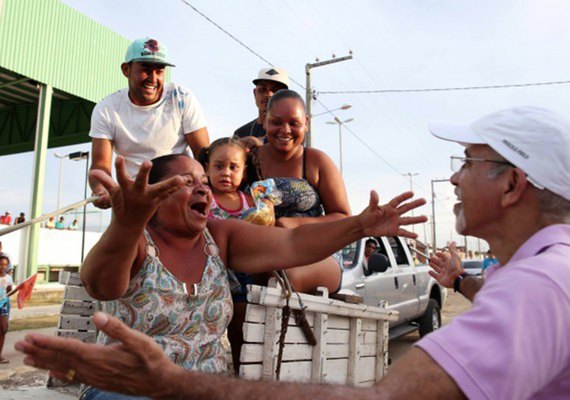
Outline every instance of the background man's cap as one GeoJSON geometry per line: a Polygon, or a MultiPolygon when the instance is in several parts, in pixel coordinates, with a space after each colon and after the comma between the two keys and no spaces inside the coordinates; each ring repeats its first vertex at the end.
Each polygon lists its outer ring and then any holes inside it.
{"type": "Polygon", "coordinates": [[[486,144],[507,160],[526,173],[530,182],[541,189],[545,188],[570,201],[570,121],[558,114],[550,110],[536,107],[516,107],[495,112],[485,116],[469,124],[460,124],[437,122],[429,124],[429,130],[433,135],[442,139],[457,142],[464,145],[471,144],[486,144]]]}
{"type": "Polygon", "coordinates": [[[167,61],[167,49],[164,44],[155,39],[147,37],[148,38],[134,40],[129,46],[126,53],[125,60],[126,63],[133,62],[142,62],[162,64],[173,67],[175,66],[167,61]]]}
{"type": "Polygon", "coordinates": [[[253,80],[253,83],[256,84],[260,81],[264,80],[269,81],[277,82],[285,86],[287,90],[289,87],[289,80],[288,73],[284,69],[276,67],[272,67],[266,68],[260,70],[257,78],[253,80]]]}

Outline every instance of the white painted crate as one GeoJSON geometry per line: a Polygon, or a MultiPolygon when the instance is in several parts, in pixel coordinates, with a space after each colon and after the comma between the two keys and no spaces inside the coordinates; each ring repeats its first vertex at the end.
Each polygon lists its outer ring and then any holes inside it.
{"type": "MultiPolygon", "coordinates": [[[[301,328],[297,326],[293,316],[289,318],[279,380],[288,381],[323,383],[332,383],[362,387],[371,386],[386,374],[388,358],[388,322],[397,319],[397,311],[360,304],[352,304],[329,298],[326,289],[321,289],[322,296],[299,294],[306,308],[307,318],[317,339],[317,346],[311,346],[307,341],[301,328]]],[[[240,376],[247,379],[275,380],[281,325],[282,307],[286,304],[280,288],[250,285],[249,290],[246,317],[243,328],[244,341],[240,358],[240,376]]],[[[293,294],[289,304],[292,310],[299,310],[300,306],[297,297],[293,294]]]]}
{"type": "MultiPolygon", "coordinates": [[[[95,343],[97,334],[96,329],[90,317],[98,310],[98,302],[94,299],[90,297],[83,286],[78,272],[60,271],[59,276],[59,283],[65,285],[64,296],[59,319],[58,328],[56,334],[62,337],[78,339],[86,343],[95,343]]],[[[63,387],[74,386],[77,384],[62,381],[50,377],[46,386],[58,388],[63,387]]]]}

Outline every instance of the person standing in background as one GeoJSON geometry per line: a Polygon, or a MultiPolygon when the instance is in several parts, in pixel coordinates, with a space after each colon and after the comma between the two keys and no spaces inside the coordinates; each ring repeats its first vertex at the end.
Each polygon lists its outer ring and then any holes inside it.
{"type": "Polygon", "coordinates": [[[264,125],[268,103],[272,96],[279,90],[284,89],[288,89],[289,85],[289,79],[288,74],[284,69],[276,67],[266,68],[260,70],[257,79],[253,80],[254,86],[253,93],[256,106],[258,109],[258,117],[239,128],[235,131],[233,137],[237,139],[252,136],[259,138],[264,138],[266,134],[266,129],[264,125]]]}

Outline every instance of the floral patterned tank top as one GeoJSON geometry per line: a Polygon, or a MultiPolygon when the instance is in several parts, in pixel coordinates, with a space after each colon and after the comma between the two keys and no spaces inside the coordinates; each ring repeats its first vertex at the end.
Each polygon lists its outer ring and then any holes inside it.
{"type": "MultiPolygon", "coordinates": [[[[147,241],[147,255],[141,268],[131,280],[127,292],[118,300],[103,302],[103,310],[117,317],[129,327],[143,332],[154,339],[164,350],[171,361],[186,369],[214,373],[226,372],[227,368],[227,360],[220,340],[232,317],[233,307],[225,266],[218,255],[219,250],[209,232],[206,228],[204,234],[206,241],[204,250],[207,255],[206,265],[200,282],[194,286],[192,293],[188,293],[186,286],[167,270],[160,261],[158,251],[149,234],[145,230],[145,237],[147,241]]],[[[107,344],[113,341],[101,331],[97,343],[107,344]]]]}

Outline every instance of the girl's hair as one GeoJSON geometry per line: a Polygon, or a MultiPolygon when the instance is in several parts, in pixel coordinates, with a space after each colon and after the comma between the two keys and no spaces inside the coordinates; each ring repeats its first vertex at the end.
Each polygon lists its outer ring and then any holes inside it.
{"type": "Polygon", "coordinates": [[[161,181],[170,171],[169,166],[170,163],[182,157],[186,157],[190,158],[188,154],[182,153],[180,154],[174,154],[166,155],[155,158],[151,160],[152,164],[151,169],[149,173],[148,184],[154,184],[161,181]]]}
{"type": "Polygon", "coordinates": [[[305,102],[301,96],[296,92],[292,90],[286,89],[281,89],[274,94],[270,99],[267,106],[267,114],[271,110],[274,105],[281,100],[286,99],[294,99],[299,101],[302,106],[304,111],[306,112],[305,102]]]}
{"type": "Polygon", "coordinates": [[[225,137],[216,140],[210,144],[210,146],[202,148],[197,157],[197,159],[202,165],[206,170],[206,165],[209,161],[211,155],[215,149],[224,145],[236,146],[242,150],[244,154],[244,161],[247,162],[248,149],[242,142],[236,139],[229,137],[225,137]]]}

